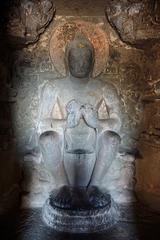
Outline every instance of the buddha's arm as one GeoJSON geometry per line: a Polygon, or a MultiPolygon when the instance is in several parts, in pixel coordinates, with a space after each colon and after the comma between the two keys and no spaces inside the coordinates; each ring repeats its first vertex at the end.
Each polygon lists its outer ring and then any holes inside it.
{"type": "Polygon", "coordinates": [[[105,120],[101,120],[101,124],[103,125],[103,130],[107,130],[114,131],[118,133],[120,133],[119,132],[121,125],[121,115],[120,98],[118,96],[116,89],[111,85],[105,87],[103,93],[103,97],[105,101],[106,105],[108,108],[109,118],[105,120]]]}
{"type": "Polygon", "coordinates": [[[52,114],[53,108],[55,104],[57,96],[56,95],[55,87],[50,84],[46,84],[43,88],[41,92],[39,101],[40,101],[38,112],[37,126],[37,130],[38,132],[42,131],[40,129],[42,125],[46,124],[46,128],[50,126],[51,124],[52,114]]]}
{"type": "Polygon", "coordinates": [[[30,148],[35,145],[37,146],[38,144],[38,138],[39,136],[43,131],[41,127],[42,125],[44,126],[43,120],[44,121],[46,122],[45,128],[48,129],[48,128],[51,124],[49,120],[45,120],[48,118],[49,119],[54,105],[56,100],[56,95],[55,90],[53,86],[49,84],[46,84],[42,89],[40,93],[39,100],[37,115],[36,123],[34,129],[34,130],[28,142],[28,145],[31,146],[30,148]]]}
{"type": "Polygon", "coordinates": [[[58,94],[56,90],[53,85],[49,84],[46,84],[42,90],[40,98],[40,105],[38,114],[37,129],[37,130],[39,134],[46,131],[56,131],[61,132],[65,124],[65,117],[63,116],[57,118],[56,114],[58,114],[54,111],[53,111],[56,104],[58,100],[58,94]]]}

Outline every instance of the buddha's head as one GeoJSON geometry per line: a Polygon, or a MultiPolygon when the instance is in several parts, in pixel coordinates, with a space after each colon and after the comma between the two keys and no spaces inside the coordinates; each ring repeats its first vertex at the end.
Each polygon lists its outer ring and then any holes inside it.
{"type": "Polygon", "coordinates": [[[94,48],[93,46],[87,39],[80,35],[78,35],[75,39],[68,44],[66,52],[66,59],[67,65],[69,69],[70,74],[74,77],[79,78],[84,78],[89,77],[89,76],[93,69],[94,61],[94,48]]]}

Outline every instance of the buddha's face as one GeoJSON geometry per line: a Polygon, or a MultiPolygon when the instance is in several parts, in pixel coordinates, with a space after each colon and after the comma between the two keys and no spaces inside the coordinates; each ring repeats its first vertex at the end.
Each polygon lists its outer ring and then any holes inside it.
{"type": "Polygon", "coordinates": [[[72,76],[79,78],[84,78],[88,77],[91,71],[92,71],[94,58],[92,49],[84,43],[77,42],[77,44],[73,44],[75,45],[71,48],[70,49],[68,53],[68,64],[69,70],[72,76]]]}

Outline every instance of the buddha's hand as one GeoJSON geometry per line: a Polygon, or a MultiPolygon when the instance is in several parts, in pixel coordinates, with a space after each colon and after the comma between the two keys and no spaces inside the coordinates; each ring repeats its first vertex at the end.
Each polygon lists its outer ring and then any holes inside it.
{"type": "Polygon", "coordinates": [[[67,104],[66,108],[68,116],[67,117],[67,127],[72,128],[78,125],[79,123],[79,121],[81,117],[80,104],[75,101],[76,100],[72,100],[67,104]]]}
{"type": "Polygon", "coordinates": [[[98,126],[98,115],[97,111],[93,106],[89,104],[84,104],[86,105],[81,105],[81,108],[80,108],[82,115],[88,126],[92,127],[93,128],[97,128],[98,126]]]}

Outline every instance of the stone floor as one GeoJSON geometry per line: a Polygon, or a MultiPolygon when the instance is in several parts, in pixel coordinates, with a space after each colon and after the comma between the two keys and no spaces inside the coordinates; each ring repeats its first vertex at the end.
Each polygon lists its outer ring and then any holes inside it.
{"type": "Polygon", "coordinates": [[[28,211],[24,211],[20,213],[19,217],[11,216],[0,217],[0,240],[109,240],[160,240],[160,215],[151,212],[144,208],[143,209],[140,205],[135,207],[135,213],[131,212],[125,207],[121,207],[121,215],[120,220],[113,228],[106,232],[97,233],[89,234],[73,234],[56,232],[50,228],[44,225],[41,219],[41,209],[36,209],[28,211]]]}

